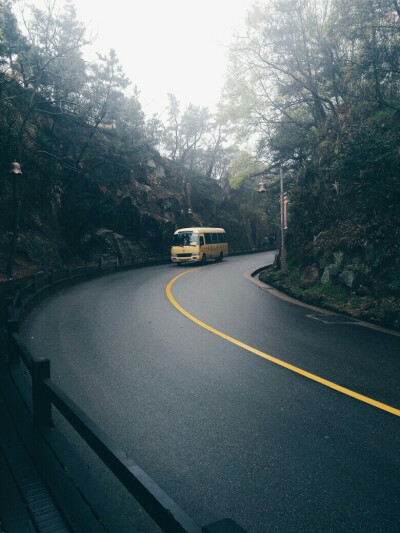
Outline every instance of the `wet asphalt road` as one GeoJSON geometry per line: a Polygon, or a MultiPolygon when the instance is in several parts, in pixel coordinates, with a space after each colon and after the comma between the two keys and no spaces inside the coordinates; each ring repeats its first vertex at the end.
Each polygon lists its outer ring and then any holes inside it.
{"type": "Polygon", "coordinates": [[[242,273],[272,261],[272,252],[229,258],[220,264],[211,264],[204,268],[167,265],[119,273],[73,287],[46,301],[26,322],[21,333],[34,354],[51,358],[52,377],[198,524],[206,524],[228,516],[250,532],[400,531],[400,418],[317,383],[266,360],[200,327],[178,312],[166,297],[165,288],[170,280],[185,270],[191,270],[173,283],[172,296],[188,312],[215,329],[279,359],[400,410],[400,338],[345,321],[324,323],[317,312],[283,301],[250,282],[242,273]]]}

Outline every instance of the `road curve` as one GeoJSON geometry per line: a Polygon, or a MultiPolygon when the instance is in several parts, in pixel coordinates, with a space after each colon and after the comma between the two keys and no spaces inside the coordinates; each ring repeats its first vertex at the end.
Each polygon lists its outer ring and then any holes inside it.
{"type": "Polygon", "coordinates": [[[73,287],[46,301],[26,322],[21,333],[34,354],[51,358],[53,378],[198,523],[204,524],[229,516],[250,532],[279,531],[395,531],[400,521],[400,445],[399,416],[307,378],[308,373],[399,411],[400,407],[400,338],[365,328],[339,316],[325,323],[317,312],[281,300],[250,283],[242,273],[271,261],[272,253],[231,257],[219,264],[181,269],[168,265],[120,273],[73,287]],[[221,332],[226,336],[299,369],[306,374],[293,372],[214,333],[221,332]],[[180,312],[169,300],[167,286],[171,296],[186,313],[216,331],[206,330],[180,312]],[[189,271],[170,285],[178,274],[189,271]]]}

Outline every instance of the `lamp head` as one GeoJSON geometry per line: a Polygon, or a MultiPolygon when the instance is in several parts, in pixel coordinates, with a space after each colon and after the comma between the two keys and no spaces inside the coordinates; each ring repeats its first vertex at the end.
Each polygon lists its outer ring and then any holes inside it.
{"type": "Polygon", "coordinates": [[[22,173],[20,165],[18,162],[12,162],[11,164],[9,173],[12,174],[18,174],[22,175],[22,173]]]}
{"type": "Polygon", "coordinates": [[[263,193],[267,192],[267,190],[265,182],[260,182],[258,185],[258,193],[263,193]]]}

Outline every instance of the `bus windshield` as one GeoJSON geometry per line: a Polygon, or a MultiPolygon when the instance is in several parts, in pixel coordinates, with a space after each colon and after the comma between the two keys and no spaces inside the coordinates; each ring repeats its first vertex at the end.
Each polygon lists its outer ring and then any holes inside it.
{"type": "Polygon", "coordinates": [[[197,233],[187,232],[181,232],[173,235],[172,246],[198,246],[199,242],[199,237],[197,233]]]}

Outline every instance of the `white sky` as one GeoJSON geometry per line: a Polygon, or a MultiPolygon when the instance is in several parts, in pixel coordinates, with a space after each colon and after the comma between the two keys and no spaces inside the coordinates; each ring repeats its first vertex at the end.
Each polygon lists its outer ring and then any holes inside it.
{"type": "Polygon", "coordinates": [[[234,33],[243,30],[247,11],[254,0],[114,0],[110,1],[82,0],[75,0],[78,16],[97,36],[95,47],[97,51],[105,52],[114,48],[126,74],[140,91],[139,99],[147,116],[155,112],[163,115],[167,102],[167,93],[173,93],[181,103],[181,108],[185,107],[191,102],[195,105],[207,106],[211,109],[217,104],[224,81],[227,62],[227,48],[232,41],[234,33]]]}
{"type": "MultiPolygon", "coordinates": [[[[88,33],[96,36],[94,48],[98,52],[105,53],[114,48],[125,73],[131,81],[140,91],[139,99],[148,119],[155,112],[164,118],[167,101],[167,93],[173,93],[181,103],[182,110],[190,103],[208,107],[212,110],[219,100],[225,77],[228,56],[227,49],[236,33],[243,33],[246,13],[255,0],[74,0],[78,17],[88,28],[88,33]]],[[[43,0],[30,0],[36,7],[43,7],[43,0]]],[[[62,5],[62,0],[57,0],[57,5],[62,5]]]]}

